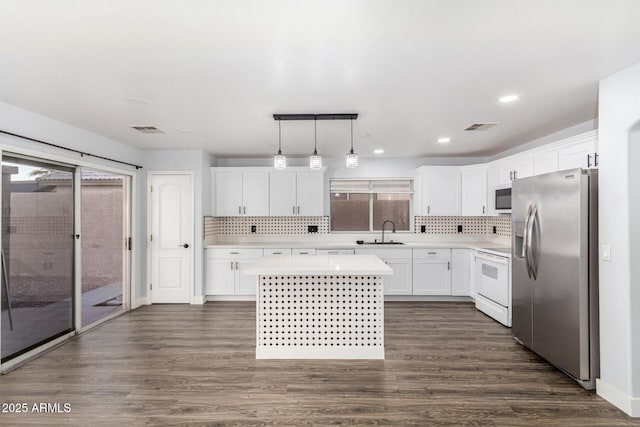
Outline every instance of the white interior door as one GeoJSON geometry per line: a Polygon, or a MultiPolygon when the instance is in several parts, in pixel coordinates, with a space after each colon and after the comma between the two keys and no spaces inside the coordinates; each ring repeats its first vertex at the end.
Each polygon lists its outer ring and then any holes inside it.
{"type": "Polygon", "coordinates": [[[189,303],[191,299],[193,275],[193,223],[194,217],[192,176],[188,174],[151,174],[151,234],[150,238],[151,258],[151,303],[189,303]]]}

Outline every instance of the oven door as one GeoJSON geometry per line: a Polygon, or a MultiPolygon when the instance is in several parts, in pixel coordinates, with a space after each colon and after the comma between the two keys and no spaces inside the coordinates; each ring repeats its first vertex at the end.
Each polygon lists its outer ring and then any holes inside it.
{"type": "Polygon", "coordinates": [[[475,265],[476,271],[475,277],[477,294],[481,295],[505,307],[509,307],[510,303],[509,286],[509,259],[482,252],[476,252],[476,261],[475,265]]]}

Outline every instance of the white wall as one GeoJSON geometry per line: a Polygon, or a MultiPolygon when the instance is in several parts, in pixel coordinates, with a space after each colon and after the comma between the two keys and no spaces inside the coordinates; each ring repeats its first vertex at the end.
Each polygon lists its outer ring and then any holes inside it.
{"type": "MultiPolygon", "coordinates": [[[[6,131],[78,150],[135,164],[142,164],[143,155],[141,151],[125,144],[86,131],[0,101],[0,129],[6,131]]],[[[0,133],[0,142],[9,152],[13,147],[16,151],[28,150],[35,156],[100,168],[100,166],[135,171],[135,169],[127,166],[86,156],[82,158],[79,154],[8,136],[0,133]]],[[[146,266],[146,246],[145,242],[146,228],[146,222],[143,216],[139,214],[132,219],[135,230],[133,237],[135,258],[131,261],[135,268],[135,275],[132,279],[133,283],[133,292],[132,299],[135,300],[146,295],[142,288],[146,266]]],[[[137,191],[137,198],[135,202],[137,209],[146,205],[144,169],[136,171],[137,191]]]]}
{"type": "MultiPolygon", "coordinates": [[[[631,225],[637,226],[640,209],[640,199],[636,187],[640,185],[638,171],[640,167],[639,155],[631,155],[630,145],[632,137],[630,131],[640,121],[640,63],[600,81],[599,104],[599,150],[601,159],[599,177],[599,244],[611,246],[611,262],[600,261],[600,309],[601,377],[597,385],[598,393],[628,413],[640,417],[640,328],[638,322],[640,314],[640,272],[637,267],[638,259],[630,256],[639,253],[640,243],[636,235],[630,239],[631,225]]],[[[636,134],[633,144],[640,143],[636,134]]]]}

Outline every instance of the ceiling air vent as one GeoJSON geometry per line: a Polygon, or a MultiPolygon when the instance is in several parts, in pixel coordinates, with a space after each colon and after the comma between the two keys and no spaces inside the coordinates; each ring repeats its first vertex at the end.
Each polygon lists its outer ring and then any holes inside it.
{"type": "Polygon", "coordinates": [[[487,130],[492,127],[499,124],[498,122],[488,122],[484,123],[475,123],[471,125],[464,129],[466,131],[483,131],[487,130]]]}
{"type": "Polygon", "coordinates": [[[159,133],[163,133],[165,132],[161,130],[154,126],[145,126],[131,125],[130,127],[142,133],[148,134],[159,133]]]}

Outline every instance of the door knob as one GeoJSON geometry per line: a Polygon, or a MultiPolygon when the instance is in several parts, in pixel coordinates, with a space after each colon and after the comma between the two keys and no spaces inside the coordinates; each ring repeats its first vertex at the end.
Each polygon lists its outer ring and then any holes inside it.
{"type": "Polygon", "coordinates": [[[179,245],[180,247],[187,248],[189,247],[189,244],[186,243],[182,245],[179,245]]]}

